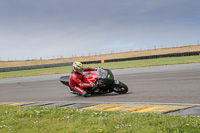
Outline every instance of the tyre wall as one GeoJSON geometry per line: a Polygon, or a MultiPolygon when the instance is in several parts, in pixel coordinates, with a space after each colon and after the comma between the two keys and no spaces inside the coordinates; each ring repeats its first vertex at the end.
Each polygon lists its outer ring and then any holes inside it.
{"type": "MultiPolygon", "coordinates": [[[[175,53],[170,54],[154,55],[146,56],[134,57],[124,58],[112,59],[104,60],[105,63],[112,62],[126,61],[135,60],[152,59],[158,58],[171,57],[176,57],[189,56],[193,56],[200,55],[200,51],[196,51],[194,52],[175,53]]],[[[72,62],[69,62],[65,63],[58,63],[52,64],[36,65],[28,66],[14,67],[0,68],[0,72],[4,72],[15,71],[24,70],[37,69],[44,68],[57,67],[66,66],[70,66],[74,63],[72,62]]],[[[101,63],[101,60],[96,60],[98,61],[93,61],[81,62],[84,64],[92,64],[101,63]]]]}

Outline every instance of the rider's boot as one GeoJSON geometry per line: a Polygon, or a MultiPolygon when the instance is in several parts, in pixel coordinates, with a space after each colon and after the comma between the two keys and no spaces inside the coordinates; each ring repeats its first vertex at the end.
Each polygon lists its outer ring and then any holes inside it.
{"type": "Polygon", "coordinates": [[[74,94],[78,94],[79,93],[73,90],[71,90],[70,93],[74,94]]]}
{"type": "Polygon", "coordinates": [[[92,95],[90,93],[86,93],[88,92],[84,90],[81,95],[84,97],[88,97],[92,95]]]}

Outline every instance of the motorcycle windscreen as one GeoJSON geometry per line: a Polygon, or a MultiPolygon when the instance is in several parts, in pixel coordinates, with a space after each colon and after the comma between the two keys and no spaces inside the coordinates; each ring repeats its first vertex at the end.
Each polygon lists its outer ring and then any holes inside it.
{"type": "Polygon", "coordinates": [[[105,70],[101,70],[101,72],[100,70],[98,74],[99,76],[100,77],[103,79],[106,79],[108,74],[109,73],[105,70]]]}

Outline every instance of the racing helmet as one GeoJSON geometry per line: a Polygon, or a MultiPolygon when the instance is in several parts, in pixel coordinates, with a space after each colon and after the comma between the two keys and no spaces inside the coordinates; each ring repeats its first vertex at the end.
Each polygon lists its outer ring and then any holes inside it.
{"type": "Polygon", "coordinates": [[[83,72],[83,66],[81,62],[74,62],[72,66],[72,68],[74,72],[82,74],[83,72]]]}

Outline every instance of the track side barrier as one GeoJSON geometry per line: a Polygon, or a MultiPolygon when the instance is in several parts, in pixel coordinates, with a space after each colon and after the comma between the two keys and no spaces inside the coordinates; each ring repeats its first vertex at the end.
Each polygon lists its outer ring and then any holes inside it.
{"type": "Polygon", "coordinates": [[[72,62],[69,62],[65,63],[60,63],[50,64],[38,65],[26,66],[14,67],[0,68],[0,72],[4,72],[15,71],[26,70],[35,69],[46,68],[57,67],[66,66],[70,66],[74,63],[72,62]]]}
{"type": "MultiPolygon", "coordinates": [[[[112,62],[127,61],[135,60],[152,59],[159,58],[170,57],[174,57],[191,56],[195,56],[200,55],[200,51],[196,51],[194,52],[175,53],[170,54],[154,55],[146,56],[134,57],[124,58],[112,59],[104,60],[104,63],[112,62]]],[[[58,63],[52,64],[36,65],[28,66],[14,67],[0,68],[0,72],[4,72],[15,71],[24,70],[37,69],[44,68],[57,67],[66,66],[70,66],[74,63],[72,62],[69,62],[65,63],[58,63]]],[[[93,61],[81,62],[84,64],[91,64],[102,63],[102,60],[96,60],[98,61],[93,61]]]]}

